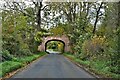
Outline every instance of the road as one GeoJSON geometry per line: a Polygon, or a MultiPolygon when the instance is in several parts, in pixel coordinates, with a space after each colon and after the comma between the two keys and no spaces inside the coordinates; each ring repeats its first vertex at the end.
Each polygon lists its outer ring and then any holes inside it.
{"type": "Polygon", "coordinates": [[[48,49],[45,51],[51,54],[60,54],[62,52],[57,51],[53,51],[53,50],[48,49]]]}
{"type": "Polygon", "coordinates": [[[48,55],[33,63],[28,67],[25,69],[21,71],[20,71],[13,76],[11,77],[14,78],[94,78],[94,77],[85,71],[74,64],[62,55],[54,54],[48,54],[48,55]]]}

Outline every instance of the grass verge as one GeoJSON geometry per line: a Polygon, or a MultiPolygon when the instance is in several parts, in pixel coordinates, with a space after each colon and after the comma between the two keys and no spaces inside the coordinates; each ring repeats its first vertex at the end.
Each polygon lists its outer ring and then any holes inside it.
{"type": "Polygon", "coordinates": [[[66,53],[68,54],[64,53],[64,56],[66,56],[73,61],[81,65],[86,68],[87,68],[87,71],[88,69],[91,73],[91,71],[97,75],[101,78],[120,78],[120,74],[116,74],[109,71],[110,70],[110,66],[106,66],[106,62],[101,60],[91,61],[87,61],[89,60],[84,61],[78,58],[77,58],[72,54],[66,53]]]}

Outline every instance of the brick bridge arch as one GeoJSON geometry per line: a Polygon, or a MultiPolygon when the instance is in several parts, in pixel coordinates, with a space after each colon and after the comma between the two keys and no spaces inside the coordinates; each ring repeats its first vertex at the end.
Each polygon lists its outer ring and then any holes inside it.
{"type": "Polygon", "coordinates": [[[38,46],[38,51],[45,51],[46,47],[47,46],[45,46],[47,42],[52,41],[59,41],[64,42],[64,51],[67,52],[71,50],[70,47],[69,42],[70,44],[69,38],[67,36],[63,35],[61,36],[51,36],[43,37],[43,43],[42,41],[41,45],[38,46]]]}

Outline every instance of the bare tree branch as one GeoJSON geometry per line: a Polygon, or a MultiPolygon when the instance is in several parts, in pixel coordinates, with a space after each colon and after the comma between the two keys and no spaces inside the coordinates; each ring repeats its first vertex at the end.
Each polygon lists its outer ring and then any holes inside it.
{"type": "Polygon", "coordinates": [[[95,34],[97,22],[98,22],[99,14],[101,8],[102,8],[103,3],[102,1],[96,13],[96,19],[94,24],[93,33],[94,34],[95,34]]]}

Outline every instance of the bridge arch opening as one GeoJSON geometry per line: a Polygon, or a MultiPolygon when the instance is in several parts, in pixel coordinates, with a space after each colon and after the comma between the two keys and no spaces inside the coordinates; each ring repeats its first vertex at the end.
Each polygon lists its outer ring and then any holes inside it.
{"type": "Polygon", "coordinates": [[[45,52],[49,53],[52,52],[50,53],[54,52],[52,53],[57,52],[55,53],[59,52],[57,53],[63,53],[65,50],[65,45],[66,45],[64,41],[56,39],[50,39],[52,40],[48,40],[45,44],[45,52]],[[50,50],[51,50],[51,51],[50,52],[50,50]]]}

